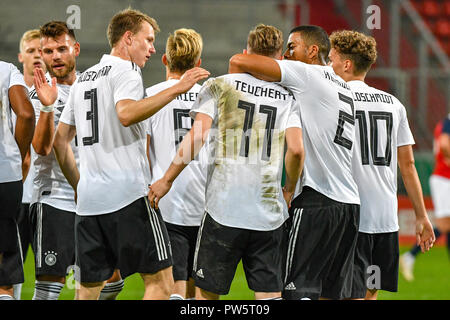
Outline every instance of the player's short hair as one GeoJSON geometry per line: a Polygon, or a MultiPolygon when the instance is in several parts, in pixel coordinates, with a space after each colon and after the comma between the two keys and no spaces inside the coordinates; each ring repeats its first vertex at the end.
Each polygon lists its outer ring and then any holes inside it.
{"type": "Polygon", "coordinates": [[[273,26],[261,24],[258,24],[255,28],[250,31],[247,40],[247,45],[252,53],[272,57],[280,51],[283,47],[283,35],[282,31],[273,26]]]}
{"type": "Polygon", "coordinates": [[[317,45],[319,49],[319,57],[322,61],[327,62],[328,60],[328,55],[331,48],[330,45],[330,41],[327,33],[322,27],[313,25],[304,25],[293,28],[290,32],[290,34],[297,32],[301,34],[302,38],[304,41],[306,46],[317,45]]]}
{"type": "Polygon", "coordinates": [[[25,32],[22,36],[20,40],[19,47],[20,52],[23,52],[24,48],[24,43],[35,39],[40,39],[40,31],[37,29],[33,29],[25,32]]]}
{"type": "Polygon", "coordinates": [[[76,40],[75,34],[74,30],[69,28],[66,22],[62,21],[51,21],[47,23],[40,27],[40,37],[43,38],[47,37],[50,38],[55,38],[65,34],[69,35],[75,42],[76,40]]]}
{"type": "Polygon", "coordinates": [[[152,18],[138,10],[128,8],[119,12],[113,16],[108,26],[107,33],[108,40],[112,49],[121,38],[126,31],[130,31],[134,34],[138,33],[141,30],[142,24],[144,21],[149,23],[153,28],[155,33],[160,31],[159,27],[155,19],[152,18]]]}
{"type": "Polygon", "coordinates": [[[376,40],[372,37],[356,31],[344,30],[333,32],[330,37],[331,45],[335,50],[345,58],[350,60],[353,62],[355,75],[359,75],[368,71],[377,58],[376,40]]]}
{"type": "Polygon", "coordinates": [[[194,67],[200,58],[203,47],[203,43],[201,35],[192,29],[181,28],[174,31],[174,33],[169,35],[166,44],[166,54],[169,70],[183,72],[194,67]]]}

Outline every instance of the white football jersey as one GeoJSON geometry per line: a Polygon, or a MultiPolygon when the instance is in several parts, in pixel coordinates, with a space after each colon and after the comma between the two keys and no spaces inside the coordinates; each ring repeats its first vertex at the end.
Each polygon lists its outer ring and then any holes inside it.
{"type": "MultiPolygon", "coordinates": [[[[31,153],[34,170],[33,189],[31,204],[38,202],[47,204],[58,209],[67,211],[74,212],[76,207],[74,199],[74,191],[62,172],[54,154],[53,150],[46,156],[38,155],[32,147],[31,153]]],[[[62,113],[66,105],[71,87],[70,85],[57,84],[58,94],[57,100],[54,104],[54,125],[56,130],[62,113]]],[[[36,125],[39,119],[41,103],[35,90],[30,92],[30,97],[35,111],[36,119],[36,125]]],[[[77,144],[77,137],[75,137],[71,143],[71,145],[78,167],[79,165],[79,160],[77,144]]]]}
{"type": "Polygon", "coordinates": [[[301,182],[295,196],[299,194],[303,186],[308,186],[322,194],[338,202],[356,204],[360,203],[357,186],[352,176],[352,150],[355,139],[355,128],[354,105],[350,89],[343,79],[336,75],[331,67],[305,64],[299,61],[277,60],[282,74],[281,84],[292,90],[300,106],[303,131],[303,138],[306,157],[301,182]]]}
{"type": "Polygon", "coordinates": [[[77,206],[76,213],[80,215],[97,215],[111,213],[116,211],[147,195],[150,181],[150,172],[148,161],[146,157],[146,125],[145,121],[125,127],[120,123],[116,110],[116,103],[125,99],[140,100],[144,97],[144,90],[140,68],[133,63],[114,56],[104,54],[99,63],[81,74],[72,87],[68,101],[60,120],[65,123],[76,127],[78,140],[78,148],[80,155],[80,178],[77,189],[77,206]]]}
{"type": "Polygon", "coordinates": [[[350,81],[348,83],[352,89],[356,113],[356,136],[354,148],[353,166],[354,178],[358,185],[361,202],[359,231],[366,233],[385,233],[398,231],[397,198],[397,148],[406,145],[411,145],[415,143],[409,126],[405,108],[394,96],[371,87],[361,81],[350,81]]]}
{"type": "MultiPolygon", "coordinates": [[[[149,153],[152,176],[152,183],[162,178],[177,153],[178,147],[186,133],[190,130],[193,121],[188,114],[197,96],[201,86],[197,84],[191,90],[179,96],[154,115],[148,119],[148,134],[151,140],[149,153]]],[[[188,226],[200,226],[205,209],[206,164],[205,159],[206,155],[205,148],[202,148],[198,158],[192,161],[175,180],[169,192],[160,200],[159,205],[164,221],[172,224],[188,226]]],[[[176,84],[180,80],[168,80],[146,89],[146,96],[152,96],[176,84]]]]}
{"type": "Polygon", "coordinates": [[[291,92],[279,85],[259,80],[247,74],[231,74],[208,80],[204,84],[190,114],[194,118],[197,113],[204,113],[213,119],[212,127],[209,134],[208,157],[208,170],[206,190],[206,211],[219,223],[226,226],[262,231],[273,230],[281,226],[288,216],[287,206],[283,197],[281,182],[284,159],[285,137],[285,130],[290,127],[301,127],[299,108],[291,92]]]}
{"type": "Polygon", "coordinates": [[[14,136],[14,126],[12,114],[13,113],[9,102],[9,90],[12,86],[19,85],[26,87],[23,76],[19,70],[12,64],[0,61],[0,183],[17,181],[22,180],[22,160],[19,148],[14,136]]]}

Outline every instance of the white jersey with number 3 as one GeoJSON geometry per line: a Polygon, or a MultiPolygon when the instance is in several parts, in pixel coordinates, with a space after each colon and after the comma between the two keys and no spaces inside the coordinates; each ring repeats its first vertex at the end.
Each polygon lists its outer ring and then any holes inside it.
{"type": "Polygon", "coordinates": [[[257,79],[247,74],[231,74],[208,80],[203,86],[191,112],[193,119],[197,113],[206,114],[214,120],[209,134],[208,155],[208,171],[206,191],[206,210],[214,220],[223,225],[231,227],[263,231],[274,230],[281,226],[288,216],[287,206],[283,196],[281,184],[284,155],[286,128],[301,128],[300,111],[291,92],[278,85],[257,79]]]}
{"type": "MultiPolygon", "coordinates": [[[[151,140],[149,153],[152,176],[152,183],[160,179],[169,167],[185,134],[191,129],[193,119],[188,115],[201,87],[197,84],[187,92],[179,96],[154,115],[148,119],[148,134],[151,140]]],[[[202,148],[198,158],[193,160],[180,174],[174,182],[170,190],[158,203],[164,221],[172,224],[188,226],[199,226],[205,210],[205,193],[206,177],[205,148],[202,148]]],[[[176,84],[180,80],[170,79],[146,89],[146,96],[152,96],[176,84]]]]}
{"type": "Polygon", "coordinates": [[[13,125],[12,112],[9,101],[9,89],[17,84],[26,88],[23,76],[19,70],[12,64],[0,61],[0,183],[7,182],[14,182],[22,179],[22,160],[19,148],[15,139],[13,125]]]}
{"type": "MultiPolygon", "coordinates": [[[[280,67],[282,76],[280,84],[291,89],[300,105],[303,133],[304,146],[306,155],[300,187],[308,186],[320,193],[338,202],[356,204],[360,203],[357,186],[352,175],[352,154],[355,138],[354,104],[349,86],[329,66],[311,65],[298,61],[282,60],[277,60],[280,67]]],[[[302,190],[297,190],[296,195],[302,190]]]]}
{"type": "Polygon", "coordinates": [[[357,131],[353,162],[354,177],[358,185],[361,200],[359,232],[368,233],[384,233],[398,231],[397,198],[397,148],[406,145],[411,145],[415,143],[408,123],[406,111],[404,107],[394,96],[371,87],[361,81],[348,81],[352,90],[355,103],[357,131]]]}
{"type": "Polygon", "coordinates": [[[103,55],[101,61],[81,74],[72,87],[68,101],[60,120],[65,123],[76,127],[80,157],[80,178],[77,189],[78,200],[76,213],[80,215],[97,215],[111,213],[121,209],[138,199],[147,195],[150,176],[148,161],[146,157],[146,122],[141,122],[125,127],[120,123],[116,110],[116,103],[122,100],[141,100],[144,96],[144,90],[140,68],[133,63],[111,55],[103,55]]]}

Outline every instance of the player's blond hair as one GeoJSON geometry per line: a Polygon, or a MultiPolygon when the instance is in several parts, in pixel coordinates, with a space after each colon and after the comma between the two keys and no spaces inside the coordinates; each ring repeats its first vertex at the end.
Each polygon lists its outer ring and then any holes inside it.
{"type": "Polygon", "coordinates": [[[283,44],[283,35],[282,31],[273,26],[261,24],[258,24],[254,29],[250,31],[248,36],[247,43],[248,48],[251,50],[251,53],[272,57],[282,50],[283,44]]]}
{"type": "Polygon", "coordinates": [[[166,56],[169,70],[173,72],[183,72],[194,67],[199,60],[203,49],[203,43],[201,35],[192,29],[181,28],[174,31],[174,33],[169,35],[166,44],[166,56]]]}
{"type": "Polygon", "coordinates": [[[134,34],[138,33],[141,29],[143,22],[148,22],[153,28],[155,33],[159,32],[160,30],[156,20],[138,10],[128,8],[119,12],[113,16],[108,26],[107,33],[108,40],[112,49],[121,38],[126,31],[130,31],[134,34]]]}
{"type": "Polygon", "coordinates": [[[331,45],[335,50],[345,58],[351,60],[354,66],[354,74],[359,75],[367,72],[376,60],[377,56],[376,40],[372,37],[356,31],[344,30],[333,32],[330,37],[331,45]]]}
{"type": "Polygon", "coordinates": [[[20,52],[23,52],[24,48],[24,43],[35,39],[40,39],[40,31],[37,29],[33,29],[25,32],[22,36],[20,40],[19,47],[20,52]]]}

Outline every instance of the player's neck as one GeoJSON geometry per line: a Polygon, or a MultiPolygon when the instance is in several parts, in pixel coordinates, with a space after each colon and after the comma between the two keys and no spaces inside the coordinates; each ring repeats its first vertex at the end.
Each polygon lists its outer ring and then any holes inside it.
{"type": "Polygon", "coordinates": [[[126,47],[120,45],[116,45],[118,46],[113,47],[111,51],[110,55],[113,56],[123,59],[123,60],[132,61],[131,57],[126,47]]]}
{"type": "Polygon", "coordinates": [[[72,72],[69,73],[66,77],[62,78],[57,78],[57,84],[66,85],[71,85],[75,82],[76,78],[76,74],[75,67],[72,72]]]}
{"type": "Polygon", "coordinates": [[[343,80],[347,82],[352,81],[360,81],[365,82],[365,76],[364,74],[362,75],[357,76],[353,75],[344,75],[343,80]]]}
{"type": "Polygon", "coordinates": [[[26,72],[24,72],[24,78],[25,84],[29,87],[31,87],[34,83],[34,78],[33,73],[30,74],[26,72]]]}
{"type": "Polygon", "coordinates": [[[167,67],[166,72],[166,80],[171,80],[175,79],[178,80],[182,77],[183,73],[170,71],[167,67]]]}

